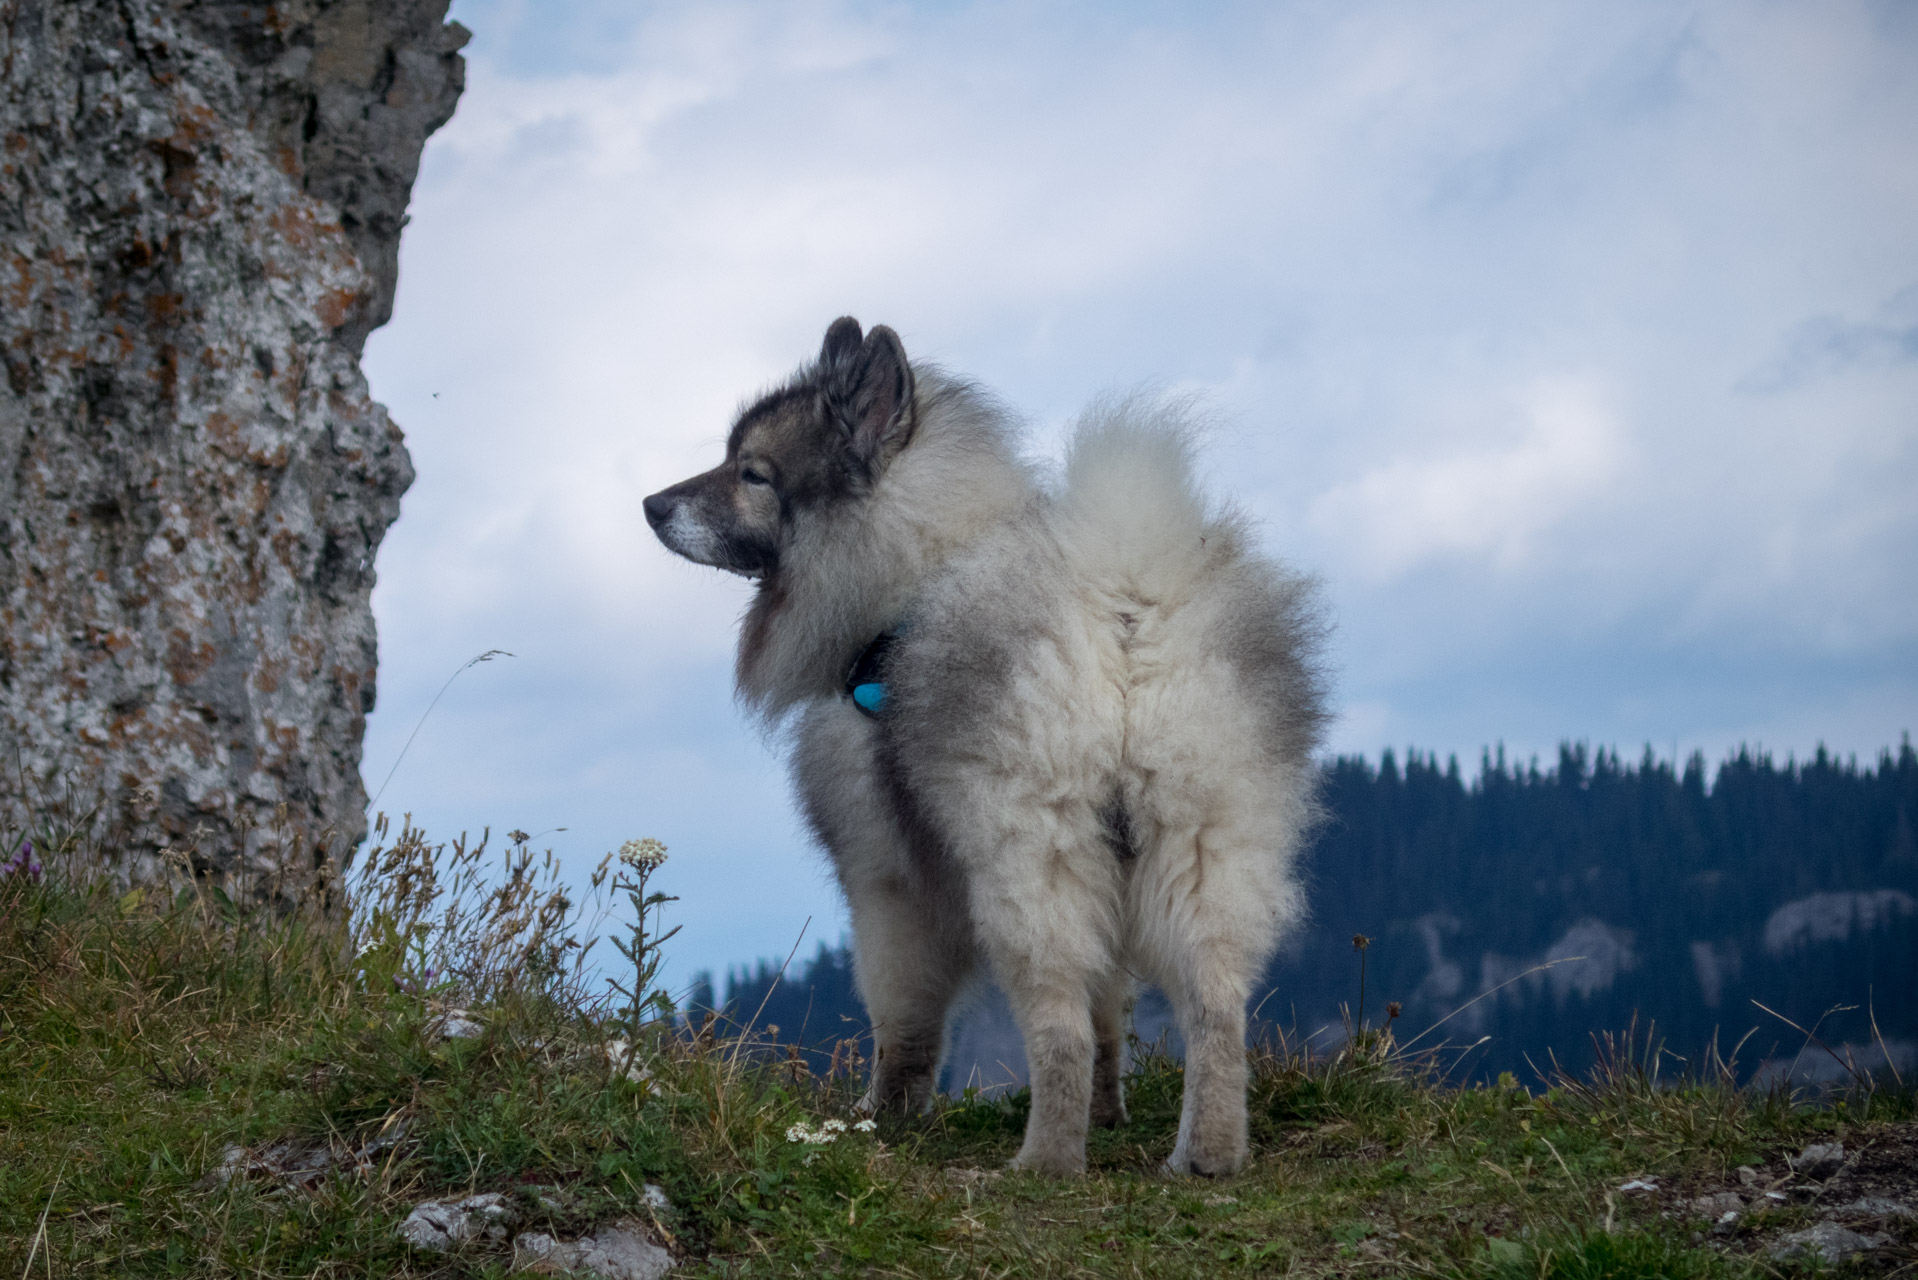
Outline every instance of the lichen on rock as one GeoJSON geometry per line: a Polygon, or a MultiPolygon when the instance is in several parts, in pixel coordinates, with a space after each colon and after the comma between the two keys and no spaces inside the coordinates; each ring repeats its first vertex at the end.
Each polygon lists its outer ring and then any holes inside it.
{"type": "Polygon", "coordinates": [[[204,867],[281,869],[290,858],[347,853],[365,834],[360,745],[375,693],[376,641],[369,601],[375,554],[413,474],[400,431],[371,395],[357,362],[367,334],[391,315],[400,228],[426,136],[450,118],[463,83],[463,28],[443,22],[449,0],[297,0],[269,5],[162,0],[0,0],[0,611],[0,828],[18,830],[58,809],[136,880],[158,873],[161,848],[185,848],[204,867]]]}

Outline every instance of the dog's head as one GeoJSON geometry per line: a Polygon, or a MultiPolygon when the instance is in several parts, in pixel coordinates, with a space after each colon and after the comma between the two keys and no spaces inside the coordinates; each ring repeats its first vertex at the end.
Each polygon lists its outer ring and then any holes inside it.
{"type": "Polygon", "coordinates": [[[695,562],[762,579],[775,573],[794,533],[795,519],[829,505],[855,500],[869,492],[890,462],[909,441],[915,426],[914,378],[896,332],[881,325],[864,334],[857,320],[844,316],[829,326],[818,359],[799,370],[786,385],[765,395],[738,415],[729,435],[725,460],[717,467],[647,497],[642,505],[648,522],[668,549],[695,562]]]}

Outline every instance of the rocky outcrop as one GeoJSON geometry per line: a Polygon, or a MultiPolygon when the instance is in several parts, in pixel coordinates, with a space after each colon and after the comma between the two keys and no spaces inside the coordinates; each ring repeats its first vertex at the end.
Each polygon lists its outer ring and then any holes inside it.
{"type": "Polygon", "coordinates": [[[150,0],[0,0],[0,627],[0,830],[53,819],[75,822],[134,878],[153,871],[162,847],[186,849],[207,865],[276,867],[325,843],[339,854],[363,838],[365,797],[358,770],[365,715],[374,705],[376,646],[369,601],[375,553],[413,474],[400,432],[371,396],[357,363],[366,335],[390,316],[403,215],[426,136],[450,118],[463,82],[463,28],[442,23],[449,0],[299,0],[270,4],[150,0]]]}

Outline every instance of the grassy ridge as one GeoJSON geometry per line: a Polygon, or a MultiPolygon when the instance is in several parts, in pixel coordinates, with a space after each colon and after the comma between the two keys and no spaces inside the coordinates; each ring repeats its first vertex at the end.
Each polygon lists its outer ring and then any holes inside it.
{"type": "MultiPolygon", "coordinates": [[[[1093,1137],[1090,1176],[1072,1184],[997,1172],[1019,1143],[1026,1098],[949,1100],[928,1117],[797,1142],[791,1130],[853,1115],[859,1065],[848,1052],[828,1076],[651,1015],[644,986],[620,1009],[585,998],[581,912],[518,843],[495,871],[479,849],[436,850],[411,831],[372,855],[347,911],[341,885],[217,887],[177,865],[174,883],[127,894],[49,861],[45,875],[0,878],[0,1276],[505,1275],[511,1248],[481,1240],[451,1254],[415,1253],[394,1231],[416,1201],[490,1190],[511,1196],[522,1229],[572,1236],[619,1215],[646,1220],[690,1275],[1175,1276],[1192,1275],[1731,1276],[1779,1274],[1762,1244],[1815,1215],[1794,1200],[1699,1245],[1684,1197],[1619,1192],[1626,1179],[1650,1176],[1668,1189],[1724,1186],[1734,1170],[1833,1135],[1855,1147],[1912,1128],[1912,1095],[1862,1088],[1819,1104],[1708,1080],[1655,1085],[1644,1052],[1616,1045],[1596,1077],[1532,1092],[1511,1081],[1464,1091],[1437,1084],[1376,1031],[1326,1060],[1269,1052],[1254,1056],[1253,1163],[1243,1176],[1214,1183],[1167,1178],[1156,1171],[1175,1139],[1180,1080],[1177,1063],[1142,1050],[1129,1083],[1130,1124],[1093,1137]],[[631,1038],[646,1069],[630,1080],[606,1052],[616,1037],[631,1038]],[[452,1005],[469,1008],[481,1033],[452,1040],[438,1030],[452,1005]],[[647,1182],[664,1187],[673,1209],[642,1209],[647,1182]],[[232,1146],[247,1150],[231,1177],[218,1174],[232,1146]]],[[[1878,1271],[1918,1260],[1908,1226],[1903,1241],[1870,1255],[1878,1271]]]]}

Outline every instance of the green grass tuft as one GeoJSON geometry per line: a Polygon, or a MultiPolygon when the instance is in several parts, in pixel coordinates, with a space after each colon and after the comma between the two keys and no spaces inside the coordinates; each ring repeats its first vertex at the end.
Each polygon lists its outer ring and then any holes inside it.
{"type": "Polygon", "coordinates": [[[1488,1245],[1483,1264],[1460,1273],[1478,1280],[1713,1280],[1731,1273],[1725,1258],[1713,1252],[1680,1244],[1669,1237],[1642,1232],[1572,1232],[1532,1242],[1497,1240],[1488,1245]]]}

